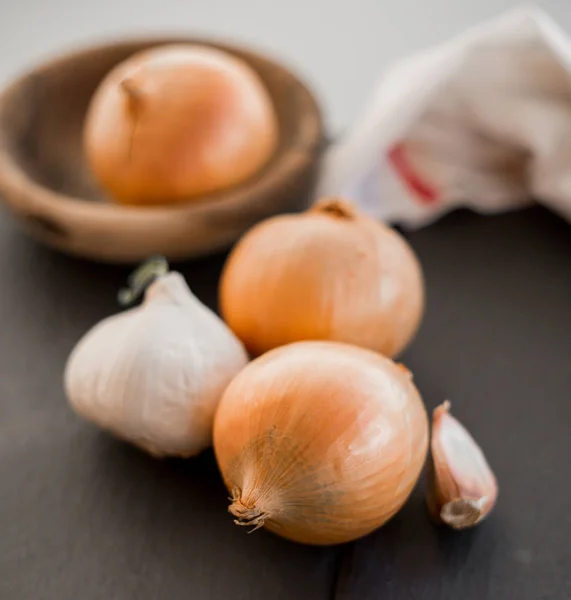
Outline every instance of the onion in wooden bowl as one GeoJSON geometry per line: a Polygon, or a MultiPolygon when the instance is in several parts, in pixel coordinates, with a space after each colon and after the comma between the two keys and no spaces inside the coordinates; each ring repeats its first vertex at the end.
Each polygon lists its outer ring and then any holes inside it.
{"type": "Polygon", "coordinates": [[[150,49],[137,53],[115,67],[102,82],[93,97],[87,114],[84,138],[85,150],[89,165],[100,184],[118,202],[137,205],[166,204],[199,199],[206,194],[234,186],[253,176],[268,162],[276,147],[279,133],[272,99],[257,73],[244,61],[226,52],[206,46],[190,44],[173,44],[150,49]]]}
{"type": "Polygon", "coordinates": [[[201,39],[152,39],[106,44],[67,54],[36,67],[7,86],[0,94],[0,197],[27,231],[42,242],[66,253],[106,262],[136,263],[153,254],[161,254],[172,260],[191,258],[227,248],[254,223],[274,214],[299,210],[307,205],[314,184],[324,139],[323,125],[319,107],[311,91],[287,68],[261,54],[235,46],[201,39]],[[154,206],[127,206],[111,201],[94,179],[83,152],[83,135],[87,110],[94,94],[103,80],[114,67],[139,52],[162,45],[190,43],[222,50],[240,59],[254,69],[271,97],[280,133],[276,148],[267,164],[240,184],[172,205],[154,206]]]}

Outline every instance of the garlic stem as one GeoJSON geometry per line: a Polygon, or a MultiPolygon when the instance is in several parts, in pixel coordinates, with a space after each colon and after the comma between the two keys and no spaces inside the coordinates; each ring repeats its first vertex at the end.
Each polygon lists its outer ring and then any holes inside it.
{"type": "Polygon", "coordinates": [[[128,287],[121,289],[118,294],[118,301],[121,306],[128,307],[134,303],[156,279],[168,273],[169,269],[168,261],[163,256],[153,256],[142,263],[128,278],[128,287]]]}

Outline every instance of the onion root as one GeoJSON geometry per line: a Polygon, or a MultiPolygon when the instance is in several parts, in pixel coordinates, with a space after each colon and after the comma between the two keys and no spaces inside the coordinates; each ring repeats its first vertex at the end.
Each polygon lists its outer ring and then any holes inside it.
{"type": "Polygon", "coordinates": [[[254,526],[248,533],[251,533],[264,526],[265,523],[269,515],[265,511],[255,506],[257,505],[248,506],[243,503],[240,492],[236,490],[230,499],[232,502],[228,509],[229,512],[235,517],[234,522],[236,525],[243,526],[254,526]]]}

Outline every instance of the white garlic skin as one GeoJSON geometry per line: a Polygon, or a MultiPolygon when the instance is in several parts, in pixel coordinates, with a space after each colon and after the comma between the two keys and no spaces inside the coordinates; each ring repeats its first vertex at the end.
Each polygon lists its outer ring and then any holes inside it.
{"type": "Polygon", "coordinates": [[[86,333],[70,354],[64,374],[64,384],[70,405],[83,418],[156,456],[194,456],[211,445],[214,414],[223,393],[230,381],[249,361],[243,346],[221,319],[194,296],[179,273],[171,272],[156,280],[146,291],[144,302],[139,306],[103,320],[86,333]]]}

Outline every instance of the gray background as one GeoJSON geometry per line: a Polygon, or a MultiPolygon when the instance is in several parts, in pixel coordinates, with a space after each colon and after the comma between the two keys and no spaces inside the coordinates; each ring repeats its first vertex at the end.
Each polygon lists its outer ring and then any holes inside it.
{"type": "MultiPolygon", "coordinates": [[[[330,129],[335,133],[348,126],[364,106],[379,74],[386,65],[414,51],[444,40],[470,26],[523,4],[515,0],[96,0],[89,2],[78,0],[3,0],[0,21],[0,84],[34,62],[73,46],[125,35],[171,32],[208,34],[245,42],[270,52],[292,66],[311,83],[323,104],[330,129]]],[[[538,3],[567,29],[571,31],[571,2],[567,0],[544,0],[538,3]]]]}

